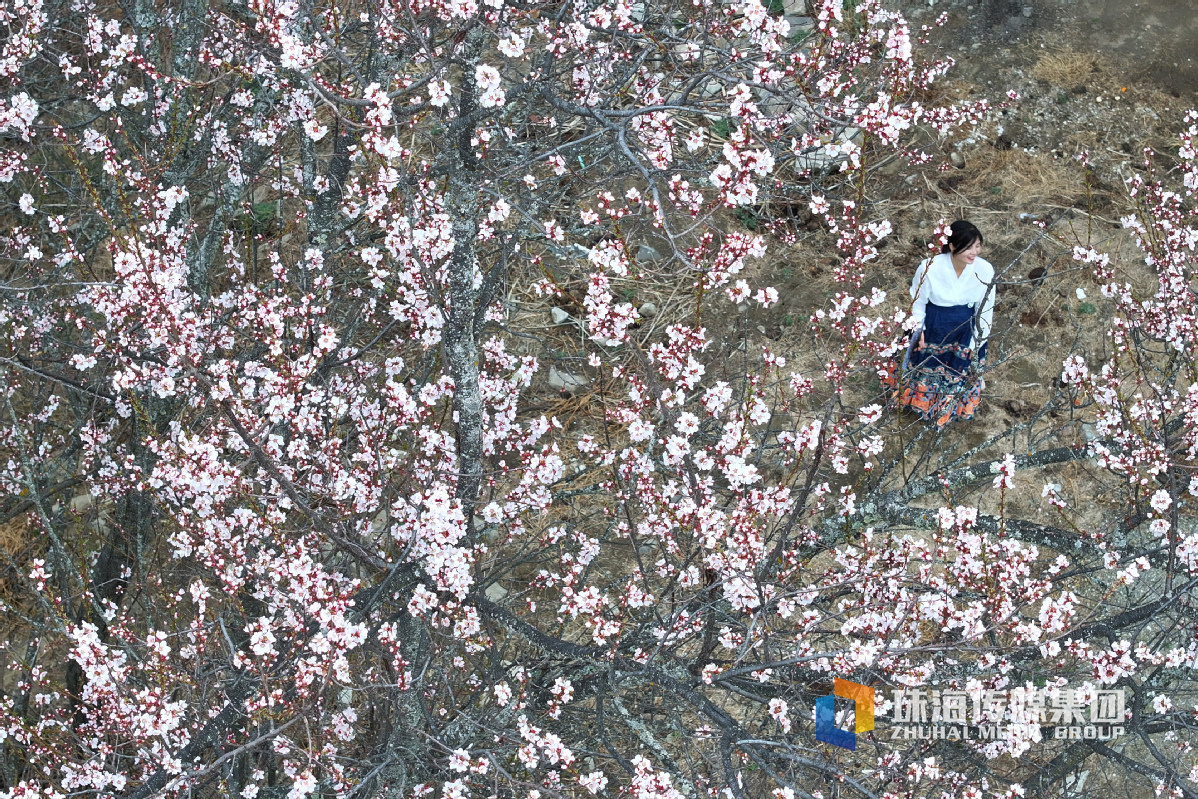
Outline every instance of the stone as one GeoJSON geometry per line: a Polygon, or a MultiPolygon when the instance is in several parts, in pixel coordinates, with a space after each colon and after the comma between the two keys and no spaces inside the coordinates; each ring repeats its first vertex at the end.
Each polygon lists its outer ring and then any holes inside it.
{"type": "Polygon", "coordinates": [[[567,323],[571,318],[569,314],[563,309],[558,307],[554,307],[549,310],[553,325],[559,325],[567,323]]]}
{"type": "Polygon", "coordinates": [[[483,518],[477,515],[472,518],[472,527],[475,533],[486,543],[492,545],[496,544],[502,538],[502,529],[499,525],[493,524],[487,524],[483,518]]]}
{"type": "Polygon", "coordinates": [[[638,248],[636,258],[637,263],[642,264],[662,260],[663,256],[653,247],[647,244],[641,244],[638,248]]]}
{"type": "Polygon", "coordinates": [[[1021,416],[1029,410],[1029,406],[1024,402],[1018,399],[1011,399],[1004,402],[1004,407],[1014,416],[1021,416]]]}
{"type": "Polygon", "coordinates": [[[641,316],[645,318],[651,318],[657,315],[658,309],[654,303],[650,302],[646,302],[640,306],[637,312],[641,316]]]}
{"type": "Polygon", "coordinates": [[[500,603],[510,592],[498,583],[493,583],[485,589],[484,594],[487,599],[494,603],[500,603]]]}
{"type": "Polygon", "coordinates": [[[797,154],[793,162],[793,168],[798,172],[808,172],[814,176],[821,176],[831,171],[832,166],[839,162],[827,154],[826,150],[822,146],[810,148],[801,153],[797,154]]]}
{"type": "Polygon", "coordinates": [[[957,150],[953,150],[950,154],[950,161],[952,162],[953,166],[959,169],[964,168],[966,164],[966,160],[963,154],[957,150]]]}
{"type": "Polygon", "coordinates": [[[810,34],[815,28],[815,22],[812,18],[802,15],[786,13],[784,16],[785,21],[790,25],[789,35],[793,37],[798,35],[805,36],[810,34]]]}
{"type": "Polygon", "coordinates": [[[69,506],[72,513],[78,515],[82,515],[90,511],[95,505],[94,499],[90,493],[86,493],[73,496],[69,503],[69,506]]]}
{"type": "MultiPolygon", "coordinates": [[[[793,168],[798,172],[809,172],[813,175],[823,175],[834,171],[847,158],[842,154],[830,156],[824,146],[820,145],[808,149],[796,155],[793,168]]],[[[860,128],[848,127],[836,137],[837,144],[842,144],[850,142],[860,145],[864,138],[864,133],[860,128]]],[[[804,110],[800,109],[797,113],[801,116],[804,110]]]]}
{"type": "Polygon", "coordinates": [[[588,379],[571,373],[559,370],[551,365],[548,377],[548,383],[551,389],[572,395],[576,394],[589,385],[588,379]]]}

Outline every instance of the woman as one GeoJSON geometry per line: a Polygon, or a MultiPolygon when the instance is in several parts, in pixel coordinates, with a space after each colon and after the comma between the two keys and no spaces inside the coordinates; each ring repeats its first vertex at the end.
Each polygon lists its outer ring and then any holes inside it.
{"type": "Polygon", "coordinates": [[[897,403],[908,406],[940,428],[951,420],[971,420],[979,404],[988,339],[991,329],[994,301],[994,267],[979,256],[983,242],[981,232],[968,221],[957,221],[951,224],[949,237],[940,254],[921,263],[917,269],[911,286],[913,333],[903,368],[883,379],[897,403]]]}

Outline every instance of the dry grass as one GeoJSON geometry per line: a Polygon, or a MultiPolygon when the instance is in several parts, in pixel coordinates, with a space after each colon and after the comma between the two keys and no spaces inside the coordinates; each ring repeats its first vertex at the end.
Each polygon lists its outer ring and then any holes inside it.
{"type": "Polygon", "coordinates": [[[1044,154],[1031,154],[1019,149],[1000,150],[993,148],[978,148],[971,156],[965,172],[967,186],[962,186],[962,193],[968,196],[983,196],[987,193],[998,194],[1002,199],[1016,207],[1037,212],[1045,204],[1075,205],[1086,196],[1086,182],[1084,172],[1076,162],[1057,159],[1044,154]]]}
{"type": "MultiPolygon", "coordinates": [[[[23,514],[0,525],[0,571],[6,566],[23,569],[30,557],[42,551],[44,539],[35,531],[23,514]]],[[[13,582],[6,576],[0,578],[0,600],[10,602],[15,599],[13,582]]]]}
{"type": "MultiPolygon", "coordinates": [[[[27,570],[30,558],[43,552],[45,539],[29,523],[23,514],[0,525],[0,595],[0,606],[4,607],[6,613],[0,614],[0,641],[13,642],[19,639],[17,631],[26,629],[24,623],[19,620],[20,610],[14,615],[13,610],[27,606],[32,600],[22,589],[20,583],[14,580],[10,570],[27,570]]],[[[8,690],[9,686],[0,679],[0,689],[8,690]]]]}
{"type": "Polygon", "coordinates": [[[1032,76],[1063,88],[1069,88],[1086,82],[1101,63],[1100,57],[1095,54],[1080,52],[1067,47],[1045,53],[1031,69],[1032,76]]]}
{"type": "Polygon", "coordinates": [[[31,540],[29,526],[25,518],[21,516],[0,525],[0,551],[7,553],[15,553],[22,552],[30,546],[31,540]]]}

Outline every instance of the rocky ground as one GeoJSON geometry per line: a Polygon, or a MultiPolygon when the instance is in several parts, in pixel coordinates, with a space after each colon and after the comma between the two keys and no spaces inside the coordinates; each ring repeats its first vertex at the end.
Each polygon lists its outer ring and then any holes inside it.
{"type": "Polygon", "coordinates": [[[1143,146],[1169,148],[1186,110],[1198,106],[1198,12],[1192,0],[1147,0],[1138,3],[1125,0],[933,0],[929,3],[905,1],[903,5],[912,22],[928,25],[943,13],[948,22],[932,36],[934,48],[958,61],[948,81],[960,92],[999,99],[1010,88],[1020,93],[1021,99],[999,114],[992,144],[1068,158],[1086,149],[1104,170],[1142,160],[1143,146]]]}

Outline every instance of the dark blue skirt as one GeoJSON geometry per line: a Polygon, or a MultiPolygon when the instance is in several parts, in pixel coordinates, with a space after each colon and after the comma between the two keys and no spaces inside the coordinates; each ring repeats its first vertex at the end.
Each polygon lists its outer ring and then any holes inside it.
{"type": "MultiPolygon", "coordinates": [[[[929,302],[926,307],[924,329],[925,347],[912,349],[909,365],[929,373],[960,377],[969,375],[972,368],[973,351],[971,347],[975,309],[970,305],[940,306],[929,302]]],[[[983,343],[978,356],[980,362],[985,359],[987,344],[983,343]]]]}
{"type": "Polygon", "coordinates": [[[927,303],[923,332],[925,347],[918,347],[919,330],[914,334],[901,367],[891,370],[881,381],[890,390],[893,401],[910,408],[939,428],[951,421],[971,419],[979,406],[981,388],[980,373],[984,367],[987,345],[983,343],[977,355],[975,372],[973,341],[974,308],[970,306],[943,306],[927,303]]]}

